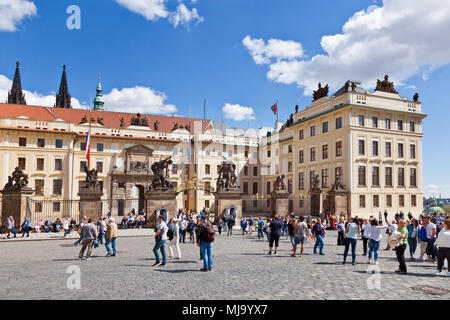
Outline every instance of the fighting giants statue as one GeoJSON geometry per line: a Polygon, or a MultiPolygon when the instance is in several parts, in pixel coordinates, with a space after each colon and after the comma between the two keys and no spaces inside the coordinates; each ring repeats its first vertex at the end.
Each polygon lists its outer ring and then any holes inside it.
{"type": "Polygon", "coordinates": [[[345,190],[345,186],[341,183],[341,181],[337,176],[336,179],[334,183],[331,187],[330,192],[334,192],[340,190],[338,189],[345,190]]]}
{"type": "Polygon", "coordinates": [[[314,177],[313,184],[310,189],[310,191],[316,192],[320,192],[321,190],[320,191],[319,175],[317,175],[314,177]]]}
{"type": "Polygon", "coordinates": [[[281,175],[283,176],[277,176],[276,180],[274,181],[273,186],[274,191],[279,191],[286,190],[286,186],[283,181],[285,177],[285,175],[281,175]]]}
{"type": "Polygon", "coordinates": [[[389,81],[389,78],[386,74],[383,81],[377,80],[377,85],[375,91],[381,91],[391,93],[397,93],[396,89],[395,91],[394,83],[389,81]]]}
{"type": "Polygon", "coordinates": [[[23,173],[23,171],[18,167],[16,167],[14,172],[13,172],[11,176],[8,177],[8,181],[6,185],[5,184],[5,189],[7,188],[11,188],[22,189],[27,188],[28,182],[28,175],[23,173]]]}
{"type": "Polygon", "coordinates": [[[217,191],[221,190],[222,189],[226,189],[227,191],[230,189],[235,189],[239,187],[236,184],[237,178],[235,173],[236,167],[236,165],[230,162],[223,161],[220,168],[219,172],[219,176],[217,182],[217,191]]]}
{"type": "Polygon", "coordinates": [[[156,162],[151,165],[151,169],[154,175],[154,178],[149,189],[151,190],[166,191],[173,190],[174,186],[167,180],[165,179],[169,177],[168,167],[174,162],[169,157],[165,159],[157,162],[156,162]]]}
{"type": "Polygon", "coordinates": [[[83,164],[83,171],[86,173],[85,188],[96,188],[98,185],[98,179],[97,175],[98,173],[96,169],[89,170],[85,164],[83,164]]]}

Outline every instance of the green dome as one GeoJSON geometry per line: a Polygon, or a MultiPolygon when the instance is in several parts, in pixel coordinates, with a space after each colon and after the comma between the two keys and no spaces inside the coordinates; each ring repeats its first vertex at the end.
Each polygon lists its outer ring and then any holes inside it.
{"type": "Polygon", "coordinates": [[[429,212],[436,213],[440,213],[444,214],[445,212],[446,211],[442,208],[437,206],[431,206],[433,207],[429,207],[424,210],[427,214],[429,212]]]}
{"type": "Polygon", "coordinates": [[[438,206],[442,208],[443,206],[444,208],[444,203],[441,199],[440,201],[439,199],[438,206]]]}

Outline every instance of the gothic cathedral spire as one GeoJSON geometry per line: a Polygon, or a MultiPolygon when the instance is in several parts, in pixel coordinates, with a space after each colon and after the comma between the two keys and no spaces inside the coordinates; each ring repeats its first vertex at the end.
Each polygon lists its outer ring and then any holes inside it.
{"type": "Polygon", "coordinates": [[[56,102],[55,107],[60,108],[66,108],[70,109],[71,107],[71,97],[69,94],[67,80],[66,71],[66,67],[64,64],[63,68],[63,72],[61,81],[58,95],[56,97],[56,102]]]}
{"type": "Polygon", "coordinates": [[[26,105],[26,102],[25,97],[22,91],[21,85],[21,81],[19,67],[19,62],[16,63],[16,68],[13,82],[11,90],[8,93],[8,103],[11,104],[19,104],[26,105]]]}
{"type": "Polygon", "coordinates": [[[93,110],[100,111],[104,111],[104,101],[102,95],[102,89],[100,79],[101,81],[100,74],[98,78],[98,83],[96,91],[97,91],[96,96],[94,102],[94,106],[93,110]]]}

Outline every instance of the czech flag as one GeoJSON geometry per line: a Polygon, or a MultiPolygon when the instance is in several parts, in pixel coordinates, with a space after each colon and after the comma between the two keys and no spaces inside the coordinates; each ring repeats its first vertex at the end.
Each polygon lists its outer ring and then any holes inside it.
{"type": "Polygon", "coordinates": [[[88,162],[88,167],[89,169],[90,159],[90,137],[91,131],[90,128],[87,136],[86,139],[86,147],[85,145],[86,151],[86,158],[88,162]]]}
{"type": "Polygon", "coordinates": [[[277,114],[277,103],[279,102],[276,102],[271,108],[271,109],[276,116],[277,114]]]}

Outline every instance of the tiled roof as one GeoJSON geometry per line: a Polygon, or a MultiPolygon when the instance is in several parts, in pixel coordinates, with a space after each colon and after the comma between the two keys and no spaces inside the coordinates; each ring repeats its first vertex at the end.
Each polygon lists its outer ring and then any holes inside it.
{"type": "MultiPolygon", "coordinates": [[[[123,118],[125,123],[125,128],[129,126],[131,118],[136,115],[132,113],[118,112],[98,111],[79,109],[68,109],[48,107],[23,105],[19,105],[0,103],[0,118],[13,118],[21,116],[26,116],[33,120],[48,121],[59,119],[79,125],[80,120],[85,116],[89,119],[93,118],[103,118],[104,127],[120,129],[120,119],[123,118]]],[[[159,126],[158,131],[167,132],[171,132],[176,123],[185,127],[188,123],[190,126],[190,131],[193,132],[194,128],[194,121],[202,121],[202,130],[204,133],[210,121],[201,119],[169,116],[153,115],[144,114],[140,116],[148,119],[149,126],[153,131],[155,122],[159,120],[159,126]]]]}

